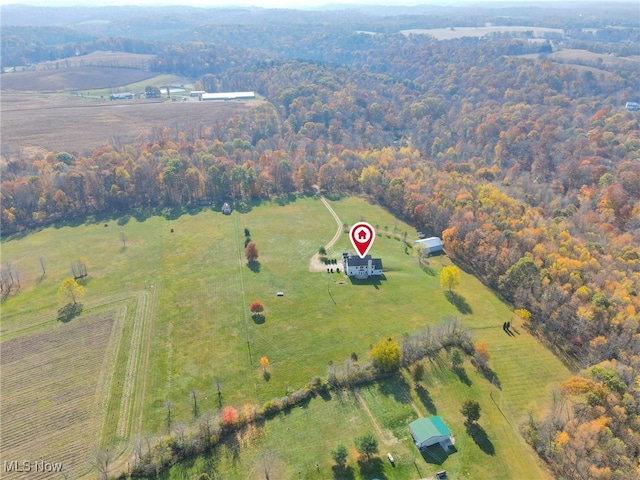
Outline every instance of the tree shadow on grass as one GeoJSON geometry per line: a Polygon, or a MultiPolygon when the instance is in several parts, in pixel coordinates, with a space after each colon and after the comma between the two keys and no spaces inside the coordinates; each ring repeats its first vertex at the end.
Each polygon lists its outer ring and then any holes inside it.
{"type": "Polygon", "coordinates": [[[253,272],[255,273],[259,273],[260,271],[261,265],[259,261],[255,260],[247,263],[248,268],[253,272]]]}
{"type": "Polygon", "coordinates": [[[233,465],[235,466],[239,460],[241,448],[239,436],[237,432],[233,432],[232,434],[226,435],[222,441],[222,444],[226,452],[226,456],[231,459],[233,465]]]}
{"type": "Polygon", "coordinates": [[[329,389],[322,389],[318,391],[317,392],[318,396],[324,400],[325,401],[329,401],[333,398],[329,389]]]}
{"type": "Polygon", "coordinates": [[[57,313],[58,313],[57,320],[66,323],[70,322],[74,318],[78,316],[82,313],[83,309],[83,303],[68,303],[63,307],[59,309],[57,313]]]}
{"type": "Polygon", "coordinates": [[[437,408],[434,403],[428,391],[421,385],[417,384],[415,388],[416,393],[418,397],[429,413],[433,415],[437,414],[437,408]]]}
{"type": "Polygon", "coordinates": [[[467,433],[483,452],[491,456],[495,455],[495,448],[483,427],[478,424],[474,422],[470,424],[466,424],[466,429],[467,433]]]}
{"type": "Polygon", "coordinates": [[[501,383],[496,373],[487,365],[480,365],[472,359],[472,364],[474,364],[479,372],[490,382],[499,389],[501,389],[501,383]]]}
{"type": "Polygon", "coordinates": [[[345,466],[346,467],[341,467],[337,465],[332,465],[333,476],[334,480],[355,480],[355,472],[353,467],[349,465],[345,466]]]}
{"type": "Polygon", "coordinates": [[[254,313],[252,316],[254,323],[259,325],[264,324],[266,319],[264,315],[259,313],[254,313]]]}
{"type": "Polygon", "coordinates": [[[358,459],[358,464],[360,472],[362,478],[375,478],[381,480],[385,480],[388,478],[384,472],[384,466],[381,458],[377,457],[373,457],[368,459],[366,457],[358,459]]]}
{"type": "Polygon", "coordinates": [[[293,194],[281,194],[283,195],[278,195],[275,199],[275,203],[276,203],[280,206],[284,206],[296,201],[297,200],[297,196],[293,194]]]}
{"type": "Polygon", "coordinates": [[[458,311],[463,314],[470,314],[474,312],[464,297],[456,292],[449,290],[445,291],[445,296],[450,303],[455,306],[458,311]]]}
{"type": "Polygon", "coordinates": [[[117,223],[118,226],[123,226],[127,224],[130,220],[132,218],[131,214],[125,214],[118,218],[117,223]]]}
{"type": "Polygon", "coordinates": [[[472,385],[472,382],[463,366],[456,366],[451,369],[465,385],[470,386],[472,385]]]}
{"type": "Polygon", "coordinates": [[[378,385],[378,389],[383,395],[388,396],[392,395],[396,402],[405,404],[410,402],[410,398],[408,395],[409,385],[403,376],[399,375],[382,381],[378,385]]]}
{"type": "Polygon", "coordinates": [[[427,274],[431,276],[436,276],[436,271],[430,266],[429,261],[425,258],[420,258],[419,261],[420,268],[427,274]]]}

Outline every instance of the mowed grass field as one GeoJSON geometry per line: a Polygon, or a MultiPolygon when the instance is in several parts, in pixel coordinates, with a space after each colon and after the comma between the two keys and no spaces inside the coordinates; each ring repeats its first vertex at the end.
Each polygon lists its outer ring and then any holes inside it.
{"type": "MultiPolygon", "coordinates": [[[[130,305],[130,319],[123,324],[114,377],[125,383],[112,389],[107,410],[109,426],[95,443],[116,442],[122,450],[136,436],[166,434],[168,405],[171,409],[171,426],[193,423],[192,392],[197,395],[199,413],[219,411],[217,384],[221,384],[222,404],[242,409],[246,403],[258,405],[303,386],[315,375],[326,375],[328,362],[341,363],[353,352],[365,360],[369,347],[385,336],[401,337],[456,314],[477,340],[487,341],[500,390],[465,364],[471,382],[464,383],[451,372],[446,354],[441,365],[426,364],[428,374],[418,390],[407,378],[311,401],[303,408],[295,408],[221,448],[213,457],[197,459],[166,474],[173,478],[192,478],[206,470],[223,472],[225,478],[252,478],[264,471],[265,448],[280,478],[325,478],[333,476],[329,451],[341,441],[351,449],[352,478],[415,478],[418,472],[425,477],[444,467],[458,477],[511,478],[551,478],[517,432],[530,411],[538,412],[549,398],[549,388],[571,375],[564,365],[518,324],[515,338],[504,334],[501,323],[512,318],[510,309],[473,277],[463,273],[457,291],[466,304],[464,314],[448,301],[439,283],[440,269],[450,261],[445,257],[432,258],[427,269],[421,269],[414,251],[399,240],[405,231],[411,241],[413,230],[380,208],[355,197],[330,202],[345,224],[365,220],[376,227],[377,237],[370,254],[383,258],[385,277],[377,283],[355,284],[342,275],[308,272],[309,259],[334,233],[337,224],[318,198],[299,198],[285,205],[265,203],[246,213],[227,216],[209,209],[178,215],[155,216],[142,214],[116,219],[102,219],[78,225],[52,227],[2,243],[3,262],[9,261],[21,271],[22,292],[2,303],[2,345],[57,329],[68,329],[87,321],[97,311],[130,305]],[[445,459],[415,457],[406,425],[414,418],[441,414],[456,436],[457,452],[445,459]],[[62,280],[69,276],[69,264],[81,257],[87,258],[89,268],[84,315],[62,325],[56,323],[56,292],[62,280]],[[386,462],[358,465],[352,438],[370,430],[380,437],[382,454],[392,450],[398,460],[396,469],[386,462]],[[484,437],[475,439],[465,431],[459,405],[468,397],[481,401],[484,437]],[[259,268],[248,269],[244,256],[245,227],[259,248],[259,268]],[[248,308],[257,299],[265,305],[265,322],[255,323],[248,308]],[[265,382],[259,362],[261,356],[269,357],[271,378],[265,382]],[[129,345],[135,345],[135,360],[128,359],[129,345]],[[45,262],[47,273],[43,278],[39,257],[45,262]]],[[[336,258],[351,247],[345,233],[328,256],[336,258]]]]}

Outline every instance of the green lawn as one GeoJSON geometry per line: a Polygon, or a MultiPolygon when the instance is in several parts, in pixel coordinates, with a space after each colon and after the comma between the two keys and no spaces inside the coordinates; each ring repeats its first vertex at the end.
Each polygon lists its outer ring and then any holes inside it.
{"type": "MultiPolygon", "coordinates": [[[[487,341],[491,354],[491,364],[502,387],[499,391],[467,365],[470,387],[447,369],[431,371],[424,385],[438,412],[449,423],[457,438],[458,452],[448,457],[442,466],[429,464],[420,457],[416,463],[423,474],[442,468],[476,477],[474,472],[483,471],[487,478],[542,478],[547,475],[516,432],[530,410],[539,410],[548,399],[548,387],[567,378],[571,372],[518,324],[516,337],[507,336],[500,326],[512,317],[511,310],[472,276],[462,273],[456,305],[450,303],[439,284],[439,272],[449,261],[445,256],[431,259],[428,268],[421,268],[413,251],[400,240],[405,231],[411,243],[415,231],[380,208],[355,197],[330,202],[345,224],[365,220],[377,228],[377,237],[370,253],[383,258],[385,278],[376,283],[354,284],[340,274],[309,273],[309,258],[334,235],[335,221],[317,198],[300,198],[284,206],[266,202],[247,213],[234,212],[229,217],[207,209],[176,216],[136,216],[49,228],[2,243],[3,262],[9,261],[21,270],[21,293],[2,304],[2,340],[48,327],[56,322],[56,291],[62,280],[69,276],[69,263],[86,256],[90,273],[84,301],[86,313],[130,292],[144,292],[149,299],[150,323],[148,356],[141,355],[140,365],[144,387],[142,433],[166,433],[167,404],[171,406],[172,424],[193,422],[191,392],[196,391],[200,413],[219,409],[215,385],[220,381],[223,402],[240,408],[246,403],[260,404],[285,394],[287,388],[298,389],[315,375],[326,375],[328,361],[340,363],[353,352],[365,359],[370,346],[384,336],[401,337],[456,314],[477,340],[487,341]],[[493,456],[486,453],[464,431],[458,405],[469,396],[480,400],[484,412],[480,422],[495,449],[493,456]],[[244,258],[244,228],[248,228],[259,249],[259,269],[249,269],[244,258]],[[265,305],[265,322],[253,322],[248,306],[257,299],[265,305]],[[271,378],[264,381],[259,357],[269,357],[271,378]],[[47,273],[43,278],[39,256],[45,261],[47,273]]],[[[349,392],[328,402],[317,399],[265,425],[234,459],[227,461],[224,451],[210,461],[229,478],[256,477],[262,441],[276,449],[281,478],[295,478],[298,469],[304,478],[326,478],[332,474],[329,450],[341,441],[353,448],[353,435],[375,429],[370,418],[349,392]]],[[[386,478],[413,478],[417,473],[405,423],[429,412],[409,381],[405,384],[413,402],[373,386],[360,392],[382,430],[390,432],[398,443],[389,445],[403,459],[395,469],[382,461],[386,478]]],[[[328,255],[337,258],[351,246],[346,233],[328,255]]],[[[170,473],[178,478],[180,468],[194,474],[205,460],[200,458],[193,467],[183,466],[170,473]]],[[[355,478],[361,478],[361,468],[351,456],[355,478]]]]}

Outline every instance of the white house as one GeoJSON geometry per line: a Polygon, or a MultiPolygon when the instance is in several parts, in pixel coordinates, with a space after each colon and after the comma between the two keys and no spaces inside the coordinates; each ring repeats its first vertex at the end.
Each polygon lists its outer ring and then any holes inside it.
{"type": "Polygon", "coordinates": [[[635,111],[640,110],[640,104],[639,104],[636,102],[626,102],[625,106],[627,110],[635,111]]]}
{"type": "Polygon", "coordinates": [[[414,241],[414,246],[417,246],[426,250],[432,255],[438,253],[442,253],[443,249],[443,244],[441,239],[437,237],[430,237],[428,238],[422,239],[414,241]]]}
{"type": "Polygon", "coordinates": [[[383,273],[382,260],[379,258],[372,258],[371,255],[366,255],[363,259],[357,255],[352,255],[348,253],[343,253],[343,271],[350,277],[354,277],[358,279],[365,279],[371,276],[381,276],[383,273]]]}
{"type": "Polygon", "coordinates": [[[410,423],[409,428],[415,444],[418,449],[424,449],[436,444],[439,444],[446,450],[456,442],[451,431],[439,416],[435,416],[428,418],[420,418],[410,423]]]}

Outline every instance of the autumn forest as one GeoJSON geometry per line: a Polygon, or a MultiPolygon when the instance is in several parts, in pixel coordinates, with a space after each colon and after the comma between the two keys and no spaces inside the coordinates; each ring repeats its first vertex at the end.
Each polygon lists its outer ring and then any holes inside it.
{"type": "MultiPolygon", "coordinates": [[[[296,194],[364,195],[430,236],[442,236],[447,254],[459,265],[474,274],[516,308],[530,311],[529,328],[575,368],[576,376],[563,384],[547,417],[530,419],[521,432],[557,475],[566,478],[638,478],[640,450],[640,132],[638,112],[625,109],[625,103],[639,101],[637,88],[640,83],[639,30],[623,18],[559,19],[548,13],[533,17],[530,24],[566,29],[574,34],[534,42],[529,34],[438,40],[425,35],[397,33],[405,28],[441,26],[443,16],[362,17],[362,25],[313,23],[302,13],[284,35],[285,25],[269,15],[263,24],[200,25],[192,37],[169,42],[150,38],[75,38],[65,44],[33,39],[43,32],[3,31],[3,47],[10,43],[12,56],[25,62],[66,57],[66,52],[116,49],[155,55],[150,70],[193,78],[197,88],[211,92],[254,91],[264,99],[230,120],[208,124],[181,124],[171,121],[135,142],[100,145],[89,151],[53,151],[45,155],[3,154],[1,194],[2,236],[13,235],[59,221],[107,213],[127,213],[142,209],[197,208],[198,200],[207,197],[217,206],[228,200],[246,211],[259,199],[274,198],[284,202],[296,194]],[[625,63],[556,60],[550,53],[562,48],[636,58],[625,63]]],[[[457,21],[471,23],[482,17],[479,12],[457,21]]]]}

